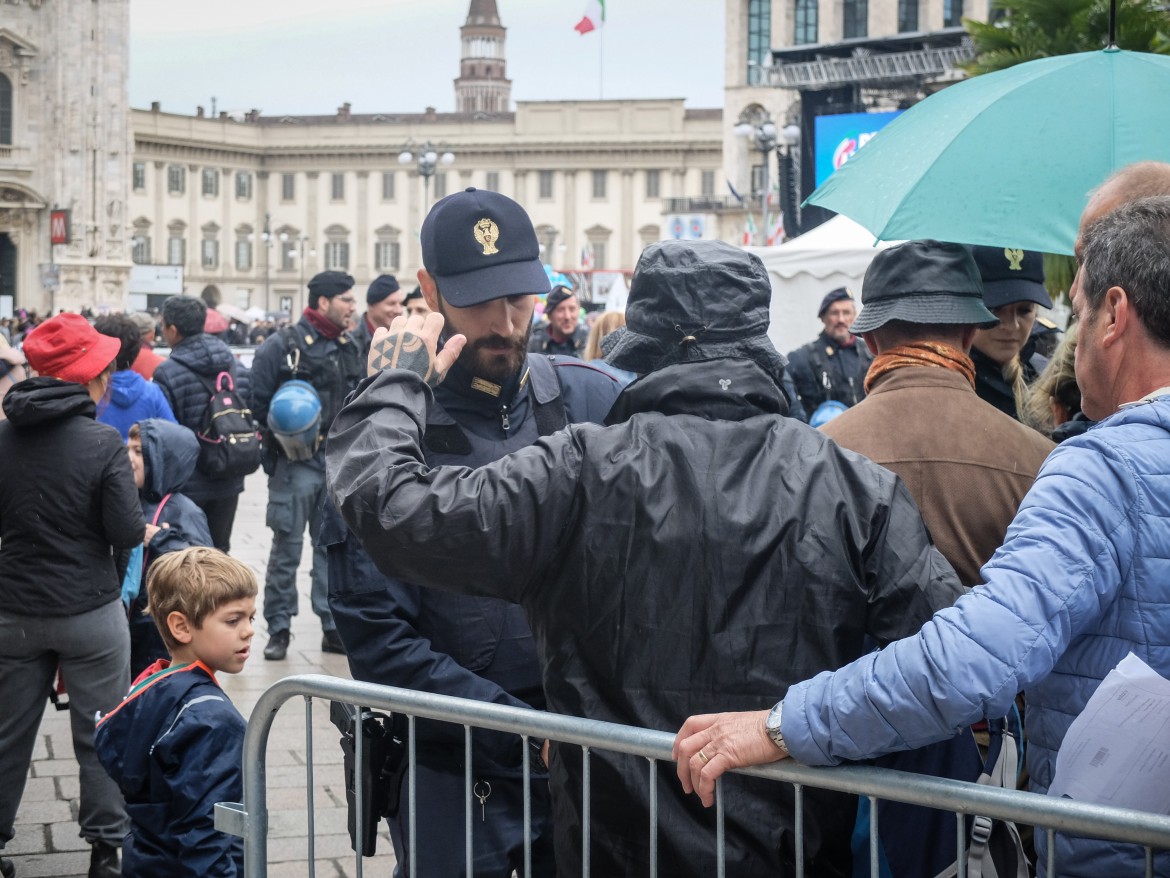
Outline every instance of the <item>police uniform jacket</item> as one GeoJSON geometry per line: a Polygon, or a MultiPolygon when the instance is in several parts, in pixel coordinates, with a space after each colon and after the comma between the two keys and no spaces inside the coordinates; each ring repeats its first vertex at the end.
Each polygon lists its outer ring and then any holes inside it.
{"type": "MultiPolygon", "coordinates": [[[[536,651],[523,610],[516,604],[485,595],[441,593],[381,573],[328,500],[320,537],[329,554],[329,601],[333,617],[347,649],[351,671],[355,679],[521,707],[546,708],[536,651]]],[[[436,404],[429,410],[424,447],[426,459],[432,465],[450,464],[477,467],[533,444],[566,422],[602,421],[621,387],[613,376],[577,360],[529,355],[527,367],[502,386],[479,381],[456,365],[435,394],[436,404]],[[549,409],[564,406],[558,419],[549,409]]],[[[473,734],[473,764],[476,775],[521,777],[525,757],[518,736],[477,730],[473,734]]],[[[434,769],[462,773],[464,760],[463,727],[420,721],[416,724],[419,761],[434,769]]],[[[468,592],[474,591],[474,576],[463,583],[468,592]]]]}
{"type": "Polygon", "coordinates": [[[864,380],[873,357],[862,339],[857,338],[852,345],[841,345],[823,332],[815,340],[788,354],[788,370],[792,377],[799,400],[806,416],[810,418],[819,405],[829,400],[837,400],[848,406],[854,405],[865,397],[864,380]]]}
{"type": "MultiPolygon", "coordinates": [[[[335,422],[327,451],[327,484],[332,497],[379,567],[412,582],[456,591],[489,593],[520,603],[527,611],[544,669],[547,706],[555,712],[673,732],[692,713],[767,708],[794,683],[864,654],[867,635],[881,644],[910,633],[961,592],[955,573],[932,545],[913,500],[895,475],[834,444],[822,434],[784,416],[778,384],[753,362],[735,359],[682,364],[651,373],[625,388],[607,419],[614,426],[574,425],[520,452],[479,468],[428,466],[423,444],[432,397],[418,377],[396,369],[366,380],[335,422]]],[[[592,753],[592,867],[595,875],[645,874],[649,858],[649,789],[646,760],[598,750],[592,753]]],[[[789,874],[796,844],[792,787],[739,776],[725,777],[727,873],[740,876],[789,874]]],[[[657,779],[659,874],[715,876],[715,815],[680,788],[667,763],[657,779]]],[[[852,798],[807,789],[803,841],[810,875],[847,875],[851,867],[849,843],[856,811],[852,798]]],[[[581,875],[582,767],[579,748],[554,746],[551,773],[558,871],[563,875],[581,875]]]]}
{"type": "Polygon", "coordinates": [[[529,342],[529,351],[551,355],[562,355],[580,358],[584,351],[588,338],[588,331],[583,327],[578,325],[573,334],[562,342],[553,341],[549,333],[549,324],[545,322],[533,329],[529,342]]]}

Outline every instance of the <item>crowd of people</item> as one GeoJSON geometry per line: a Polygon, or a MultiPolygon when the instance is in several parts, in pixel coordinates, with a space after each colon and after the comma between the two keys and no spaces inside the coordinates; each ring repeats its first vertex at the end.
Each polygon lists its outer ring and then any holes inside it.
{"type": "MultiPolygon", "coordinates": [[[[239,673],[249,656],[258,594],[267,632],[264,660],[285,660],[299,603],[296,578],[306,532],[313,546],[310,601],[327,652],[345,654],[356,679],[657,729],[676,729],[677,782],[646,777],[644,759],[593,753],[590,861],[599,874],[636,874],[648,867],[651,801],[659,808],[658,869],[678,876],[716,873],[710,833],[714,781],[730,769],[791,757],[821,765],[921,748],[1009,712],[1023,693],[1031,788],[1048,789],[1063,736],[1101,679],[1130,651],[1170,675],[1165,559],[1170,555],[1163,491],[1170,446],[1170,166],[1143,162],[1102,183],[1083,214],[1072,300],[1076,321],[1048,359],[1038,350],[1037,309],[1051,307],[1039,253],[915,240],[877,253],[860,290],[827,290],[817,312],[823,332],[785,358],[767,337],[772,282],[757,257],[722,242],[662,241],[641,254],[625,313],[585,313],[571,288],[551,287],[524,207],[500,194],[471,188],[439,200],[424,219],[417,289],[384,274],[366,287],[362,314],[352,276],[329,270],[310,279],[305,312],[284,325],[217,328],[201,299],[175,296],[157,314],[21,316],[0,333],[0,569],[0,852],[10,839],[46,697],[65,679],[81,781],[80,832],[92,846],[90,875],[242,874],[240,845],[214,828],[213,803],[239,799],[243,721],[216,683],[216,672],[239,673]],[[272,543],[263,584],[229,555],[243,479],[264,467],[272,543]],[[473,232],[484,222],[510,231],[489,247],[473,232]],[[258,343],[249,368],[232,353],[239,340],[258,343]]],[[[483,818],[472,839],[475,874],[504,877],[523,870],[526,771],[531,811],[532,875],[578,874],[582,865],[584,763],[575,749],[477,730],[470,755],[483,818]]],[[[792,789],[736,775],[725,782],[727,870],[741,876],[786,873],[801,846],[809,875],[852,875],[856,804],[848,796],[807,789],[800,836],[792,789]]],[[[399,870],[456,874],[469,855],[463,847],[465,745],[461,728],[419,721],[416,799],[387,815],[399,870]]],[[[1058,835],[1057,875],[1126,875],[1143,863],[1141,850],[1058,835]]],[[[888,842],[887,859],[909,875],[932,875],[949,866],[888,842]]]]}

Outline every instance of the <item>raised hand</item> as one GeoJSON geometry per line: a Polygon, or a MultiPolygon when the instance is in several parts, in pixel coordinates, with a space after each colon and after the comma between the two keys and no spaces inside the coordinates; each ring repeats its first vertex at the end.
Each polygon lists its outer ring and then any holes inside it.
{"type": "Polygon", "coordinates": [[[395,318],[389,329],[379,328],[374,334],[368,360],[368,374],[372,376],[385,369],[406,369],[420,376],[431,387],[437,386],[457,359],[466,341],[464,335],[457,335],[447,340],[442,351],[437,351],[438,342],[444,323],[444,317],[436,311],[425,315],[403,315],[395,318]]]}

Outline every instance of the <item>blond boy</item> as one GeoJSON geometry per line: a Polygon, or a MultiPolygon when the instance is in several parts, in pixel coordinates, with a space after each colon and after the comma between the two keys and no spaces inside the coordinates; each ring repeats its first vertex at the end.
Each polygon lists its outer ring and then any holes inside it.
{"type": "Polygon", "coordinates": [[[100,761],[122,790],[132,826],[123,846],[123,878],[142,876],[243,876],[241,841],[214,829],[214,803],[242,800],[241,762],[245,722],[218,684],[216,672],[239,673],[250,655],[257,584],[249,567],[213,548],[195,547],[164,555],[152,564],[148,577],[148,608],[172,657],[157,661],[139,676],[121,705],[98,722],[95,742],[100,761]]]}

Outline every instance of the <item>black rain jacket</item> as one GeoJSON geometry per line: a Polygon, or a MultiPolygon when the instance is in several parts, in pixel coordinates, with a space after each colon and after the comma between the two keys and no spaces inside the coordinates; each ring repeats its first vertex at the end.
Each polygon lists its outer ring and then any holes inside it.
{"type": "MultiPolygon", "coordinates": [[[[626,387],[608,418],[613,426],[576,425],[484,467],[426,467],[420,445],[432,394],[411,372],[388,371],[365,381],[336,419],[327,450],[327,481],[333,500],[381,569],[415,583],[498,595],[524,605],[541,655],[548,706],[555,712],[673,732],[693,713],[766,709],[784,696],[789,685],[849,662],[865,652],[867,635],[881,644],[910,634],[962,592],[956,575],[932,544],[913,499],[896,476],[781,413],[780,388],[757,365],[744,359],[672,365],[626,387]]],[[[592,864],[595,875],[643,875],[649,860],[649,786],[646,760],[597,750],[592,755],[592,864]]],[[[746,876],[790,874],[796,845],[792,787],[739,775],[725,778],[727,875],[746,876]]],[[[683,793],[670,763],[658,765],[659,874],[715,876],[715,813],[683,793]]],[[[851,797],[811,789],[805,791],[805,863],[810,875],[847,875],[851,868],[849,841],[857,809],[851,797]]],[[[554,746],[551,770],[558,870],[564,876],[581,874],[581,760],[579,748],[554,746]]]]}
{"type": "Polygon", "coordinates": [[[128,550],[143,541],[145,525],[128,453],[116,428],[95,421],[96,408],[84,385],[41,376],[18,383],[2,402],[7,419],[0,424],[0,600],[6,612],[18,615],[70,616],[82,614],[121,598],[121,582],[116,567],[115,550],[128,550]]]}

